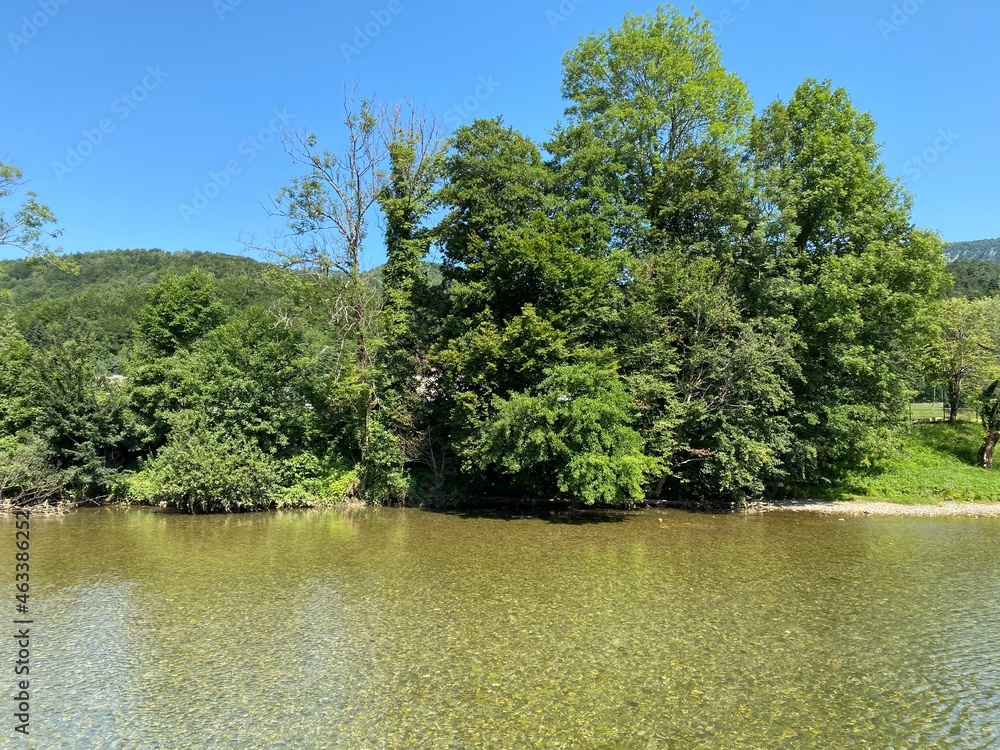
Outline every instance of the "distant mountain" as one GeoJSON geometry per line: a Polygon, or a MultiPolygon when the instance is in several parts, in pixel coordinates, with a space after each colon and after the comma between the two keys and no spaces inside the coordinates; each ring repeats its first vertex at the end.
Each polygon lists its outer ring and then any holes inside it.
{"type": "Polygon", "coordinates": [[[22,332],[36,345],[68,338],[89,339],[112,355],[120,352],[130,339],[137,314],[146,301],[153,286],[168,274],[184,275],[198,267],[215,278],[222,301],[232,308],[264,303],[272,293],[260,282],[265,266],[252,258],[205,252],[165,252],[161,250],[117,250],[64,256],[75,265],[77,273],[67,273],[47,264],[16,260],[0,261],[0,305],[9,306],[22,332]]]}
{"type": "MultiPolygon", "coordinates": [[[[38,346],[70,338],[89,340],[112,357],[120,354],[129,343],[138,312],[146,302],[153,287],[168,274],[183,275],[197,268],[214,276],[221,301],[232,309],[269,304],[279,292],[275,286],[265,283],[263,277],[269,266],[252,258],[208,252],[167,252],[155,250],[116,250],[62,256],[76,267],[76,273],[66,272],[48,264],[18,260],[0,260],[0,308],[9,307],[19,327],[29,341],[38,346]]],[[[433,285],[442,282],[442,270],[440,264],[424,263],[424,270],[433,285]]],[[[365,273],[379,287],[383,270],[382,266],[365,273]]]]}
{"type": "Polygon", "coordinates": [[[949,262],[960,260],[982,260],[1000,263],[1000,238],[954,243],[947,246],[945,250],[945,256],[949,262]]]}

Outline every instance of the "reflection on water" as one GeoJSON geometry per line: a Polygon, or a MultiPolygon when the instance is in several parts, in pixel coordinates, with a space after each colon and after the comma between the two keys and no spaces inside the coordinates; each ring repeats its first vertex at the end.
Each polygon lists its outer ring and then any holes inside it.
{"type": "MultiPolygon", "coordinates": [[[[795,514],[755,517],[649,513],[582,518],[601,522],[558,524],[532,517],[467,516],[396,510],[202,517],[105,510],[32,521],[34,640],[32,740],[6,734],[0,747],[63,748],[509,748],[532,747],[661,748],[998,747],[1000,738],[1000,522],[996,519],[839,519],[795,514]]],[[[14,540],[9,518],[0,531],[14,540]]]]}

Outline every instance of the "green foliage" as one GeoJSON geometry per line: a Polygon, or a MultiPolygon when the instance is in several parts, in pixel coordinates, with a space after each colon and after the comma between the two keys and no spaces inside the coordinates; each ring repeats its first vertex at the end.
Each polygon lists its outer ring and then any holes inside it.
{"type": "Polygon", "coordinates": [[[253,304],[262,304],[276,297],[275,290],[264,282],[263,273],[267,267],[250,258],[210,253],[168,253],[158,250],[117,250],[68,256],[64,259],[72,263],[78,272],[68,273],[52,265],[18,261],[0,261],[0,296],[7,290],[12,314],[25,337],[36,347],[45,347],[56,341],[87,339],[95,343],[98,355],[116,364],[131,341],[138,316],[157,284],[169,275],[184,276],[198,269],[214,278],[222,306],[233,309],[253,304]]]}
{"type": "Polygon", "coordinates": [[[633,381],[644,389],[639,394],[647,413],[649,449],[668,461],[671,476],[660,486],[702,499],[732,498],[742,500],[762,494],[766,485],[786,475],[785,460],[794,442],[786,412],[792,404],[791,382],[800,375],[793,355],[796,339],[787,320],[747,317],[734,294],[735,274],[714,258],[690,258],[675,250],[652,255],[637,271],[636,325],[644,329],[645,343],[627,340],[634,353],[622,355],[634,370],[633,381]],[[658,387],[654,374],[668,381],[670,388],[658,387]],[[643,357],[631,365],[631,357],[638,354],[643,357]]]}
{"type": "Polygon", "coordinates": [[[636,417],[633,405],[618,375],[612,367],[595,363],[555,366],[535,389],[496,401],[494,418],[485,424],[472,452],[472,460],[483,470],[498,469],[514,476],[516,486],[535,497],[563,497],[580,500],[589,505],[599,502],[624,505],[642,499],[646,483],[661,467],[661,461],[644,455],[642,438],[634,428],[636,417]]]}
{"type": "Polygon", "coordinates": [[[391,303],[405,306],[413,303],[414,286],[426,280],[421,262],[428,252],[434,235],[421,223],[436,204],[436,188],[444,170],[444,154],[433,135],[420,133],[412,126],[397,128],[388,147],[391,170],[390,180],[378,199],[386,219],[386,239],[387,261],[382,270],[382,281],[391,303]]]}
{"type": "Polygon", "coordinates": [[[766,200],[773,206],[768,233],[798,251],[815,255],[855,253],[877,241],[902,238],[907,230],[907,201],[896,184],[889,180],[879,159],[879,146],[875,138],[875,123],[870,114],[858,112],[844,89],[833,89],[829,81],[821,82],[809,79],[800,86],[787,104],[779,101],[771,104],[754,124],[752,132],[753,155],[766,200]]]}
{"type": "Polygon", "coordinates": [[[441,395],[436,401],[450,427],[453,448],[461,452],[479,424],[488,418],[495,399],[528,389],[542,380],[548,368],[567,359],[569,351],[565,338],[552,324],[541,317],[531,305],[526,305],[520,314],[501,327],[491,321],[486,321],[437,350],[432,358],[439,381],[436,385],[441,395]]]}
{"type": "Polygon", "coordinates": [[[276,503],[278,508],[297,507],[315,507],[341,505],[357,499],[360,483],[358,467],[344,468],[321,458],[312,453],[302,453],[282,461],[279,467],[280,480],[282,486],[276,503]]]}
{"type": "Polygon", "coordinates": [[[978,453],[984,439],[983,427],[973,422],[963,422],[954,427],[943,423],[916,425],[901,436],[897,449],[882,471],[853,470],[835,487],[799,488],[798,492],[807,497],[823,496],[838,499],[854,498],[916,504],[946,501],[973,502],[996,502],[1000,495],[1000,471],[983,471],[977,464],[978,453]]]}
{"type": "Polygon", "coordinates": [[[936,236],[910,228],[908,199],[886,175],[879,158],[873,118],[856,110],[845,91],[811,80],[800,87],[788,104],[778,102],[769,107],[753,127],[753,157],[767,211],[761,218],[766,240],[776,254],[771,273],[788,280],[760,301],[774,311],[787,311],[795,317],[795,331],[801,342],[795,358],[801,363],[801,379],[793,383],[796,403],[790,414],[798,446],[790,461],[796,475],[803,478],[834,478],[860,461],[879,458],[870,452],[903,426],[908,385],[916,376],[920,349],[932,334],[926,309],[944,289],[943,244],[936,236]]]}
{"type": "Polygon", "coordinates": [[[373,420],[369,428],[368,438],[369,442],[360,469],[359,477],[364,498],[370,504],[381,505],[405,500],[408,495],[409,480],[404,470],[405,455],[398,437],[378,421],[373,420]]]}
{"type": "Polygon", "coordinates": [[[622,166],[622,199],[628,204],[644,203],[664,166],[683,158],[685,153],[707,143],[732,144],[753,109],[743,82],[721,66],[721,53],[714,40],[709,22],[697,13],[689,18],[668,4],[645,16],[627,15],[619,28],[585,38],[564,58],[563,96],[572,103],[567,113],[572,123],[590,123],[598,140],[612,147],[616,162],[622,166]]]}
{"type": "MultiPolygon", "coordinates": [[[[1000,263],[993,260],[958,259],[949,263],[947,269],[953,279],[953,286],[950,292],[951,296],[972,299],[996,296],[1000,290],[1000,263]]],[[[1000,241],[996,241],[997,251],[1000,255],[1000,241]]]]}
{"type": "Polygon", "coordinates": [[[983,426],[987,432],[1000,432],[1000,380],[995,380],[984,389],[979,401],[980,415],[983,426]]]}
{"type": "Polygon", "coordinates": [[[544,207],[546,190],[549,177],[537,146],[515,130],[505,127],[501,119],[476,121],[471,125],[462,127],[451,138],[452,149],[445,162],[446,183],[440,194],[440,202],[452,208],[441,229],[448,264],[446,268],[448,277],[473,284],[480,280],[467,270],[488,261],[495,246],[544,207]]]}
{"type": "Polygon", "coordinates": [[[34,418],[35,410],[32,401],[34,393],[38,385],[34,378],[35,373],[32,367],[33,350],[16,326],[12,317],[6,309],[0,307],[0,436],[15,434],[28,426],[34,418]]]}
{"type": "Polygon", "coordinates": [[[168,275],[152,289],[149,301],[139,312],[135,330],[135,343],[125,365],[128,401],[144,445],[147,449],[156,449],[164,444],[170,429],[168,416],[182,408],[183,381],[188,377],[189,349],[220,323],[225,313],[217,298],[217,293],[212,279],[202,272],[194,271],[183,277],[168,275]]]}
{"type": "Polygon", "coordinates": [[[934,311],[935,335],[922,351],[925,379],[929,384],[944,386],[953,421],[957,419],[959,410],[967,393],[975,397],[987,382],[1000,374],[1000,300],[982,299],[970,301],[963,298],[952,298],[943,301],[934,311]]]}
{"type": "MultiPolygon", "coordinates": [[[[942,239],[912,226],[910,199],[885,173],[871,115],[857,110],[844,90],[810,79],[756,116],[743,81],[726,69],[707,20],[666,6],[581,41],[563,60],[566,115],[543,147],[497,118],[460,127],[445,144],[418,113],[365,100],[346,114],[344,147],[327,151],[311,133],[287,134],[286,149],[301,173],[273,202],[292,230],[290,244],[275,248],[283,267],[212,256],[112,253],[79,257],[79,277],[7,263],[13,317],[0,319],[0,420],[12,466],[32,465],[78,498],[100,495],[127,469],[126,497],[193,511],[233,510],[362,500],[376,504],[515,494],[614,505],[672,496],[726,505],[796,488],[833,486],[896,464],[913,383],[948,381],[957,404],[996,376],[1000,313],[997,300],[940,303],[948,284],[942,239]],[[386,266],[362,273],[372,215],[380,207],[385,221],[386,266]]],[[[958,288],[992,289],[989,275],[970,269],[958,288]]]]}
{"type": "Polygon", "coordinates": [[[1000,380],[995,380],[986,387],[979,400],[979,408],[981,420],[986,433],[984,441],[978,455],[978,463],[983,469],[993,469],[995,447],[1000,440],[1000,380]]]}
{"type": "MultiPolygon", "coordinates": [[[[68,270],[69,266],[60,261],[48,246],[47,241],[58,237],[62,232],[48,227],[57,221],[48,206],[38,203],[36,192],[28,191],[25,200],[18,209],[11,214],[0,210],[0,247],[12,247],[25,253],[29,258],[46,260],[52,264],[68,270]]],[[[0,200],[10,197],[16,192],[23,180],[23,172],[11,164],[0,162],[0,200]]]]}
{"type": "Polygon", "coordinates": [[[137,333],[141,341],[158,356],[168,356],[180,349],[186,348],[219,324],[225,315],[225,311],[218,300],[214,280],[204,272],[197,269],[182,277],[168,275],[152,290],[148,304],[140,311],[137,323],[137,333]]]}
{"type": "Polygon", "coordinates": [[[56,502],[64,499],[66,494],[59,475],[49,461],[45,444],[36,436],[17,437],[0,435],[0,506],[26,506],[56,502]]]}
{"type": "Polygon", "coordinates": [[[269,454],[302,448],[310,416],[307,371],[301,336],[266,311],[258,308],[250,308],[202,338],[179,366],[180,378],[178,385],[180,411],[197,414],[198,418],[224,432],[251,440],[269,454]]]}
{"type": "Polygon", "coordinates": [[[174,433],[165,447],[137,473],[126,478],[119,487],[119,493],[126,501],[163,506],[193,513],[220,511],[230,512],[265,509],[273,506],[279,498],[278,467],[275,461],[251,442],[186,424],[174,433]]]}
{"type": "Polygon", "coordinates": [[[70,341],[40,353],[35,361],[37,387],[34,396],[37,413],[29,429],[44,442],[46,459],[58,474],[60,485],[77,500],[106,496],[116,481],[119,471],[127,460],[131,441],[131,427],[127,419],[120,387],[108,379],[108,373],[97,368],[92,348],[86,344],[70,341]]]}

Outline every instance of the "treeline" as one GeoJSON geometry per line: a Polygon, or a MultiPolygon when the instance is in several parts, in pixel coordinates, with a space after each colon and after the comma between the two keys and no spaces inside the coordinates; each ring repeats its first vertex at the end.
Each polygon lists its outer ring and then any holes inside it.
{"type": "Polygon", "coordinates": [[[326,150],[312,132],[293,134],[285,145],[302,174],[273,199],[287,220],[293,241],[268,248],[282,261],[267,277],[268,299],[256,305],[228,304],[210,274],[198,271],[161,280],[138,315],[119,373],[101,372],[74,339],[39,353],[8,316],[4,329],[2,430],[10,496],[44,485],[80,498],[108,496],[193,510],[240,509],[343,501],[464,503],[490,496],[617,504],[669,497],[727,505],[836,483],[849,469],[879,469],[906,428],[911,385],[927,372],[928,342],[940,339],[940,301],[949,287],[940,237],[912,226],[909,197],[885,174],[871,116],[856,110],[845,91],[812,79],[757,114],[741,78],[724,68],[707,20],[666,6],[647,16],[627,16],[620,28],[588,37],[565,56],[562,94],[570,106],[545,143],[536,143],[499,119],[474,121],[442,140],[433,121],[415,108],[362,101],[348,111],[343,148],[326,150]],[[379,212],[388,261],[376,279],[362,272],[364,247],[379,212]],[[428,274],[428,256],[442,259],[441,283],[428,274]]]}
{"type": "Polygon", "coordinates": [[[968,260],[957,260],[948,264],[947,269],[953,278],[953,286],[949,296],[972,299],[995,296],[1000,290],[1000,261],[968,260]]]}
{"type": "Polygon", "coordinates": [[[183,275],[199,268],[217,279],[221,299],[230,307],[261,302],[261,290],[255,279],[261,275],[260,263],[250,258],[203,252],[166,253],[161,250],[118,250],[74,255],[57,265],[32,259],[0,262],[0,295],[6,296],[6,304],[18,327],[33,346],[42,349],[57,341],[85,340],[106,358],[117,358],[129,345],[137,316],[155,285],[167,275],[183,275]]]}

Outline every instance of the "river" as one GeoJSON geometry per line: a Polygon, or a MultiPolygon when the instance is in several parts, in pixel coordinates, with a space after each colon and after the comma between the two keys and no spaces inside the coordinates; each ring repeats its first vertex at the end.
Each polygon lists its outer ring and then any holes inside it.
{"type": "MultiPolygon", "coordinates": [[[[545,517],[387,509],[196,517],[138,510],[91,510],[31,521],[32,592],[31,739],[3,730],[0,747],[49,748],[583,748],[994,748],[1000,746],[1000,519],[846,518],[784,513],[759,516],[690,514],[681,512],[587,513],[567,524],[545,517]]],[[[14,691],[13,650],[8,647],[8,689],[14,691]]],[[[13,550],[13,519],[0,521],[13,550]]],[[[13,553],[8,558],[13,613],[13,553]]]]}

